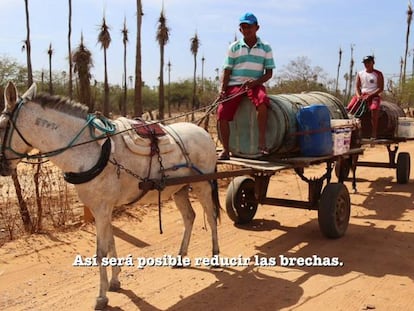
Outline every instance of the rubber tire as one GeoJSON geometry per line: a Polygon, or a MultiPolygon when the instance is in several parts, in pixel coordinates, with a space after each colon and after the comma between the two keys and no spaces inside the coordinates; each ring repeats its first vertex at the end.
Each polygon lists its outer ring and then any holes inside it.
{"type": "Polygon", "coordinates": [[[400,152],[398,155],[397,160],[396,175],[397,183],[400,184],[406,184],[409,182],[410,176],[410,154],[407,152],[400,152]]]}
{"type": "Polygon", "coordinates": [[[322,193],[319,201],[318,218],[319,226],[321,231],[325,237],[334,239],[342,237],[346,231],[349,223],[351,206],[349,193],[347,187],[341,183],[328,183],[322,193]]]}
{"type": "Polygon", "coordinates": [[[238,176],[230,183],[227,190],[226,199],[226,210],[229,217],[237,224],[245,224],[249,223],[253,219],[255,215],[257,210],[258,204],[257,200],[255,196],[255,181],[251,178],[244,176],[238,176]]]}

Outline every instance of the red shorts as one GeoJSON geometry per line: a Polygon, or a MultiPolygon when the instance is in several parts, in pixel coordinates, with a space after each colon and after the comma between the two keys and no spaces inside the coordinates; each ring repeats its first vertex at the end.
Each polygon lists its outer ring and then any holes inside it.
{"type": "MultiPolygon", "coordinates": [[[[378,96],[376,96],[372,98],[370,102],[368,102],[369,108],[371,110],[379,110],[380,108],[381,98],[378,96]]],[[[357,96],[353,96],[350,102],[347,107],[347,111],[352,111],[352,108],[356,105],[358,101],[358,97],[357,96]]]]}
{"type": "Polygon", "coordinates": [[[266,91],[265,87],[263,85],[259,85],[251,89],[247,89],[247,93],[242,93],[243,90],[241,84],[236,86],[230,86],[227,88],[224,101],[219,104],[217,112],[217,120],[223,120],[232,121],[239,105],[245,94],[256,107],[256,108],[264,103],[268,107],[270,103],[266,91]],[[237,96],[238,92],[241,94],[237,96]],[[228,100],[225,98],[229,98],[228,100]]]}

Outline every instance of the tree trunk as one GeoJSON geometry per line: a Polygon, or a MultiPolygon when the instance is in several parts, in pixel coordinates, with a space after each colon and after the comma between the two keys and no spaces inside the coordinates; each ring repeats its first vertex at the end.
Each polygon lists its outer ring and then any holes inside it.
{"type": "Polygon", "coordinates": [[[410,0],[408,4],[407,17],[407,26],[406,35],[405,46],[404,61],[403,65],[402,82],[402,88],[404,88],[404,85],[406,81],[406,67],[409,44],[410,28],[410,27],[412,19],[412,15],[413,13],[411,5],[411,1],[410,0]]]}
{"type": "Polygon", "coordinates": [[[52,96],[53,94],[53,89],[52,72],[52,52],[48,52],[50,53],[49,56],[49,92],[52,96]]]}
{"type": "Polygon", "coordinates": [[[126,65],[127,59],[127,53],[126,42],[124,45],[124,77],[123,94],[123,98],[121,110],[121,114],[124,116],[126,116],[127,112],[127,63],[126,65]]]}
{"type": "Polygon", "coordinates": [[[68,26],[68,49],[69,69],[69,75],[68,88],[69,98],[72,99],[73,97],[73,89],[72,78],[73,80],[72,74],[72,70],[73,66],[72,61],[71,40],[71,33],[72,29],[71,25],[72,15],[72,1],[68,0],[69,7],[68,26]]]}
{"type": "Polygon", "coordinates": [[[341,63],[342,54],[342,50],[340,48],[339,51],[339,59],[337,69],[336,81],[335,86],[335,94],[337,97],[339,93],[338,89],[339,85],[339,75],[341,63]]]}
{"type": "Polygon", "coordinates": [[[192,105],[192,110],[191,121],[193,121],[195,120],[194,111],[196,107],[196,75],[197,63],[196,59],[197,55],[195,53],[194,55],[194,67],[193,84],[193,88],[192,105]]]}
{"type": "Polygon", "coordinates": [[[94,111],[94,107],[93,102],[91,98],[91,90],[89,77],[89,73],[86,68],[82,68],[82,71],[79,71],[79,92],[78,96],[80,102],[85,104],[89,107],[89,111],[92,112],[94,111]]]}
{"type": "Polygon", "coordinates": [[[142,9],[142,4],[141,0],[137,0],[137,32],[136,53],[135,76],[135,95],[134,116],[141,116],[143,112],[142,101],[142,87],[141,54],[141,34],[142,14],[143,16],[142,9]]]}
{"type": "Polygon", "coordinates": [[[348,88],[347,93],[346,100],[349,101],[352,95],[353,77],[353,68],[354,64],[353,53],[353,45],[351,45],[351,53],[350,68],[348,80],[348,88]]]}
{"type": "Polygon", "coordinates": [[[109,117],[109,110],[110,112],[109,103],[109,88],[107,70],[107,50],[108,49],[104,48],[104,103],[103,112],[104,116],[109,117]]]}
{"type": "Polygon", "coordinates": [[[28,4],[28,0],[25,0],[26,21],[26,27],[27,33],[26,42],[26,52],[27,60],[28,80],[28,87],[30,87],[33,83],[33,77],[31,59],[31,52],[30,33],[29,13],[28,4]]]}
{"type": "Polygon", "coordinates": [[[41,162],[40,164],[41,159],[38,159],[39,164],[38,162],[36,173],[34,174],[35,194],[37,209],[37,219],[36,226],[34,229],[35,232],[38,232],[42,230],[42,222],[43,212],[41,194],[39,189],[40,189],[39,179],[41,172],[41,162]]]}
{"type": "Polygon", "coordinates": [[[17,198],[19,203],[19,211],[21,216],[25,231],[28,233],[31,233],[33,228],[31,219],[30,214],[28,210],[27,205],[23,197],[21,188],[16,169],[14,169],[11,176],[13,181],[16,193],[17,198]]]}
{"type": "Polygon", "coordinates": [[[168,99],[168,116],[171,117],[171,110],[170,103],[171,99],[170,92],[170,78],[171,68],[171,64],[169,61],[168,66],[168,91],[167,95],[168,99]]]}
{"type": "Polygon", "coordinates": [[[159,119],[162,120],[164,119],[164,106],[165,102],[164,95],[164,73],[163,75],[164,69],[164,46],[162,45],[160,45],[160,68],[159,87],[159,119]]]}

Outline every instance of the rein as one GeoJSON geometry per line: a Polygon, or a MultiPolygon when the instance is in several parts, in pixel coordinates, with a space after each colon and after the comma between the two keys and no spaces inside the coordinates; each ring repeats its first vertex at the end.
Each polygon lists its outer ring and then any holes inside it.
{"type": "Polygon", "coordinates": [[[25,158],[30,159],[41,159],[58,155],[73,147],[78,146],[105,138],[106,137],[115,133],[115,125],[107,119],[99,114],[88,114],[85,125],[84,125],[70,142],[64,147],[56,149],[52,151],[36,154],[21,153],[15,150],[11,146],[11,141],[14,130],[28,147],[33,147],[27,140],[20,131],[17,126],[16,123],[19,113],[25,102],[24,98],[21,98],[11,113],[7,112],[2,112],[9,117],[9,121],[5,133],[3,141],[6,142],[1,145],[1,152],[0,156],[4,157],[5,151],[8,150],[17,156],[13,158],[7,158],[7,160],[13,160],[25,158]],[[88,127],[93,140],[82,143],[75,144],[81,135],[88,127]],[[94,129],[101,131],[102,135],[95,135],[94,129]]]}
{"type": "Polygon", "coordinates": [[[24,98],[20,98],[13,110],[10,112],[3,112],[2,114],[7,116],[8,120],[3,139],[4,144],[1,144],[0,157],[1,165],[5,165],[5,161],[25,158],[28,159],[44,159],[44,158],[58,155],[73,147],[99,140],[106,137],[106,141],[102,146],[100,157],[95,165],[88,170],[80,173],[70,172],[64,173],[64,179],[68,182],[74,184],[79,184],[88,182],[97,176],[103,171],[107,164],[111,153],[111,142],[108,136],[115,133],[115,125],[99,114],[87,114],[86,123],[66,146],[52,151],[31,155],[27,153],[21,153],[15,150],[11,146],[14,130],[26,145],[33,148],[32,144],[29,143],[17,126],[17,119],[22,108],[25,102],[24,98]],[[90,136],[94,139],[80,144],[75,144],[81,135],[88,127],[90,131],[90,136]],[[17,156],[13,158],[6,158],[5,153],[7,149],[17,156]],[[99,130],[103,134],[97,135],[95,134],[95,129],[99,130]]]}

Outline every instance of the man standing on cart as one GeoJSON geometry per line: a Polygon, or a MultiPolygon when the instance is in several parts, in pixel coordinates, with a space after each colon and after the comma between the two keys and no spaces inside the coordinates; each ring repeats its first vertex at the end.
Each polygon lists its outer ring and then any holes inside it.
{"type": "Polygon", "coordinates": [[[377,134],[379,114],[381,100],[380,96],[384,88],[384,80],[382,72],[374,68],[375,61],[374,60],[374,56],[369,55],[364,57],[362,61],[366,69],[358,72],[356,82],[356,93],[351,100],[347,108],[348,112],[352,112],[358,110],[359,105],[365,103],[369,107],[371,114],[372,133],[371,138],[373,140],[377,138],[377,134]]]}
{"type": "Polygon", "coordinates": [[[264,155],[269,154],[266,144],[265,135],[267,123],[267,111],[269,104],[269,99],[263,84],[272,77],[275,66],[270,45],[262,41],[255,35],[259,29],[258,21],[254,14],[250,13],[246,13],[240,18],[239,25],[239,30],[243,34],[243,38],[232,43],[229,48],[225,61],[220,96],[221,102],[218,108],[217,114],[223,150],[217,157],[222,160],[230,159],[229,144],[230,130],[229,121],[232,121],[235,113],[242,99],[245,90],[249,98],[256,107],[258,114],[257,118],[259,131],[259,151],[264,155]]]}

